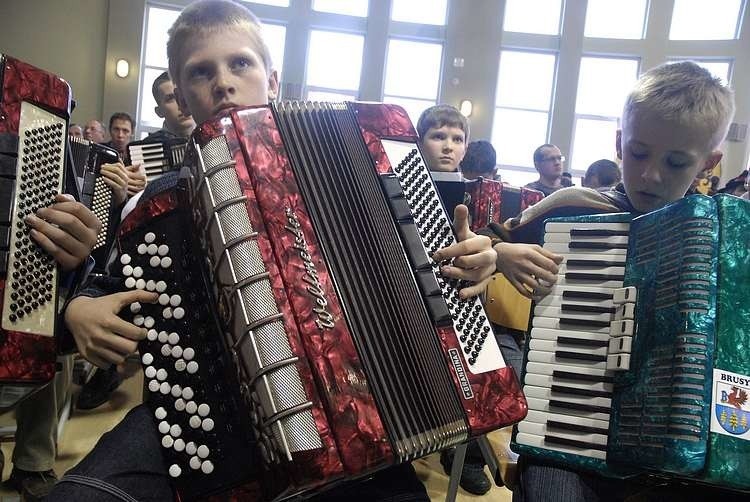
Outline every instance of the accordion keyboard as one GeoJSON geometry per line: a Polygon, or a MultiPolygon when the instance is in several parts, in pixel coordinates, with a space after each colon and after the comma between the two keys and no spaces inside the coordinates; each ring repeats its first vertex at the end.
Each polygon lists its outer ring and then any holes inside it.
{"type": "Polygon", "coordinates": [[[518,426],[516,442],[604,460],[606,456],[614,372],[628,369],[632,342],[635,294],[635,288],[623,288],[624,271],[628,242],[629,223],[577,223],[546,223],[544,248],[564,256],[553,291],[536,305],[530,335],[528,358],[523,389],[529,405],[529,414],[518,426]]]}
{"type": "Polygon", "coordinates": [[[40,248],[30,236],[30,229],[24,221],[26,217],[53,203],[56,195],[62,192],[65,157],[66,121],[30,103],[22,102],[19,130],[19,152],[15,185],[15,204],[11,221],[7,270],[7,279],[4,294],[2,325],[4,329],[46,336],[54,336],[57,308],[57,280],[58,272],[53,258],[40,248]]]}
{"type": "Polygon", "coordinates": [[[186,150],[186,140],[181,140],[178,142],[171,141],[162,143],[162,142],[130,144],[128,148],[130,159],[133,164],[140,162],[145,171],[148,183],[162,176],[166,172],[177,169],[182,166],[186,150]]]}

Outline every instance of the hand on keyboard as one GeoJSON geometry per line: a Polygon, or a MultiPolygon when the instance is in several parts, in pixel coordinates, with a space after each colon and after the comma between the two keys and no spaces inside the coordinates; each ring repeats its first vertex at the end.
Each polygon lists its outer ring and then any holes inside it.
{"type": "Polygon", "coordinates": [[[74,337],[79,351],[84,358],[99,367],[106,368],[110,365],[123,363],[126,357],[137,350],[138,341],[146,337],[147,331],[120,318],[118,314],[123,308],[138,308],[140,302],[153,303],[157,301],[158,294],[141,290],[133,290],[94,298],[81,296],[71,301],[65,312],[65,322],[74,337]]]}
{"type": "Polygon", "coordinates": [[[29,215],[25,221],[31,228],[30,234],[36,243],[57,261],[64,270],[73,270],[84,262],[89,255],[96,241],[101,225],[100,221],[92,211],[68,195],[56,195],[56,202],[45,208],[40,209],[33,215],[29,215]]]}
{"type": "Polygon", "coordinates": [[[101,172],[105,182],[112,190],[112,195],[117,206],[123,205],[128,196],[128,189],[129,177],[124,165],[120,162],[112,164],[103,164],[101,167],[101,172]]]}
{"type": "Polygon", "coordinates": [[[125,167],[129,178],[128,185],[128,196],[131,197],[136,194],[145,189],[147,182],[146,173],[141,163],[135,163],[132,165],[125,167]]]}
{"type": "Polygon", "coordinates": [[[495,270],[496,252],[492,249],[490,239],[485,236],[478,235],[470,230],[468,218],[468,208],[463,205],[457,205],[454,212],[454,226],[458,242],[450,246],[439,250],[433,254],[432,259],[437,262],[453,259],[452,265],[441,266],[441,273],[447,277],[474,282],[472,286],[462,288],[459,292],[461,298],[467,298],[481,294],[485,289],[487,284],[495,270]]]}
{"type": "Polygon", "coordinates": [[[558,265],[563,261],[563,257],[544,249],[540,245],[500,242],[493,247],[497,253],[497,271],[501,272],[521,294],[529,298],[538,299],[547,295],[557,280],[558,265]]]}

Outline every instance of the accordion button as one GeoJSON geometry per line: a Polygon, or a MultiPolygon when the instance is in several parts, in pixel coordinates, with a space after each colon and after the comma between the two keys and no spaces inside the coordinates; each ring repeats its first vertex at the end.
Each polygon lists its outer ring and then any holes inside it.
{"type": "Polygon", "coordinates": [[[148,329],[152,328],[154,326],[155,322],[154,318],[150,316],[146,316],[144,320],[144,327],[148,329]]]}
{"type": "Polygon", "coordinates": [[[160,305],[165,306],[169,304],[170,297],[167,293],[163,293],[159,296],[158,301],[160,305]]]}
{"type": "Polygon", "coordinates": [[[125,286],[130,289],[134,288],[136,284],[136,279],[135,279],[132,277],[128,277],[125,281],[125,286]]]}
{"type": "Polygon", "coordinates": [[[166,411],[163,407],[159,407],[155,410],[154,414],[157,419],[161,421],[165,419],[167,415],[166,411]]]}
{"type": "Polygon", "coordinates": [[[161,434],[168,434],[170,429],[170,425],[169,423],[165,421],[161,421],[158,425],[158,429],[161,434]]]}
{"type": "Polygon", "coordinates": [[[207,460],[201,464],[201,471],[205,474],[210,474],[213,472],[214,468],[213,464],[211,461],[207,460]]]}
{"type": "Polygon", "coordinates": [[[199,405],[197,411],[199,416],[204,417],[208,416],[210,412],[210,407],[208,404],[204,403],[200,405],[199,405]]]}
{"type": "Polygon", "coordinates": [[[181,428],[178,424],[175,424],[171,426],[170,431],[170,435],[175,438],[180,437],[182,433],[182,429],[181,428]]]}
{"type": "Polygon", "coordinates": [[[198,363],[194,361],[191,361],[187,363],[187,371],[189,374],[193,374],[197,372],[199,368],[199,367],[198,363]]]}
{"type": "Polygon", "coordinates": [[[178,359],[175,363],[175,369],[179,372],[183,372],[186,368],[186,363],[184,359],[178,359]]]}
{"type": "Polygon", "coordinates": [[[156,236],[153,232],[147,232],[144,237],[144,241],[148,244],[155,242],[156,236]]]}
{"type": "Polygon", "coordinates": [[[146,282],[144,279],[140,278],[141,279],[137,279],[135,286],[136,288],[141,290],[145,289],[146,282]]]}
{"type": "Polygon", "coordinates": [[[136,313],[140,312],[141,308],[141,304],[139,302],[135,302],[130,305],[130,310],[132,313],[136,313]]]}
{"type": "Polygon", "coordinates": [[[192,388],[190,387],[185,387],[183,390],[183,398],[188,400],[192,400],[194,396],[194,392],[192,388]]]}
{"type": "Polygon", "coordinates": [[[197,454],[200,458],[204,459],[208,457],[210,453],[210,449],[205,445],[200,445],[197,450],[197,454]]]}
{"type": "Polygon", "coordinates": [[[143,275],[143,271],[142,267],[137,266],[133,268],[132,269],[132,275],[136,278],[141,278],[143,275]]]}
{"type": "Polygon", "coordinates": [[[167,382],[162,382],[160,386],[159,390],[161,394],[166,395],[170,394],[171,390],[171,385],[167,382]]]}
{"type": "Polygon", "coordinates": [[[171,354],[171,346],[170,346],[167,344],[166,344],[161,347],[161,354],[165,357],[169,357],[171,354]]]}
{"type": "Polygon", "coordinates": [[[195,355],[195,352],[193,348],[188,347],[183,350],[183,354],[182,357],[187,361],[189,361],[193,359],[195,355]]]}
{"type": "Polygon", "coordinates": [[[165,257],[161,259],[161,264],[162,268],[166,268],[165,269],[170,267],[172,263],[172,259],[168,256],[165,257]]]}
{"type": "Polygon", "coordinates": [[[149,291],[155,291],[156,287],[156,282],[152,280],[148,280],[146,283],[146,290],[149,291]]]}
{"type": "Polygon", "coordinates": [[[202,429],[207,432],[209,432],[213,430],[215,425],[213,419],[209,418],[207,418],[202,421],[202,429]]]}
{"type": "Polygon", "coordinates": [[[143,255],[147,253],[147,250],[148,248],[146,244],[140,244],[137,248],[137,250],[138,254],[143,255]]]}
{"type": "Polygon", "coordinates": [[[174,295],[172,295],[170,299],[170,305],[174,307],[176,307],[180,305],[181,301],[181,296],[176,294],[174,295]]]}
{"type": "Polygon", "coordinates": [[[177,465],[176,464],[172,464],[169,468],[169,475],[174,478],[176,478],[180,476],[182,472],[181,468],[177,465]]]}
{"type": "Polygon", "coordinates": [[[168,336],[168,341],[171,345],[175,345],[179,343],[180,339],[179,335],[175,332],[171,332],[168,336]]]}
{"type": "Polygon", "coordinates": [[[162,281],[158,281],[156,284],[156,291],[159,293],[164,293],[165,290],[166,292],[167,286],[166,282],[162,281]]]}
{"type": "Polygon", "coordinates": [[[192,456],[189,462],[190,467],[194,470],[199,470],[201,466],[202,462],[199,457],[196,456],[192,456]]]}
{"type": "Polygon", "coordinates": [[[185,444],[184,440],[180,438],[179,438],[174,441],[173,449],[174,447],[175,451],[180,452],[184,451],[186,445],[185,444]]]}
{"type": "Polygon", "coordinates": [[[192,416],[191,416],[189,420],[189,424],[193,429],[197,429],[200,428],[202,422],[199,416],[194,415],[192,416]]]}
{"type": "Polygon", "coordinates": [[[173,317],[178,320],[183,318],[185,314],[184,308],[180,307],[176,307],[172,313],[173,317]]]}
{"type": "Polygon", "coordinates": [[[178,398],[175,402],[174,405],[175,409],[180,412],[184,411],[185,407],[185,402],[182,398],[178,398]]]}
{"type": "Polygon", "coordinates": [[[179,346],[173,346],[171,352],[172,357],[176,358],[176,359],[181,357],[183,353],[183,349],[179,346]]]}
{"type": "Polygon", "coordinates": [[[158,250],[158,246],[157,245],[152,243],[147,246],[147,253],[152,256],[157,254],[158,250]]]}
{"type": "Polygon", "coordinates": [[[152,256],[149,261],[150,266],[154,268],[155,268],[159,267],[161,263],[161,259],[157,256],[152,256]]]}
{"type": "Polygon", "coordinates": [[[144,373],[147,378],[152,379],[156,377],[157,371],[153,366],[149,366],[145,368],[144,373]]]}
{"type": "Polygon", "coordinates": [[[193,416],[197,411],[198,406],[196,402],[194,401],[190,401],[186,403],[185,411],[193,416]]]}
{"type": "Polygon", "coordinates": [[[167,372],[164,368],[160,368],[156,373],[156,378],[160,381],[164,381],[168,377],[168,373],[167,372]]]}
{"type": "Polygon", "coordinates": [[[167,343],[168,341],[168,333],[165,331],[163,330],[158,333],[158,341],[161,343],[167,343]]]}
{"type": "Polygon", "coordinates": [[[185,452],[189,455],[195,455],[197,451],[197,447],[194,442],[191,441],[186,444],[185,448],[185,452]]]}
{"type": "Polygon", "coordinates": [[[176,398],[179,398],[182,394],[182,389],[180,385],[176,384],[174,386],[173,384],[171,391],[171,395],[176,398]]]}
{"type": "Polygon", "coordinates": [[[147,339],[152,342],[157,340],[158,336],[157,330],[151,329],[147,331],[147,339]]]}
{"type": "Polygon", "coordinates": [[[162,317],[165,319],[171,319],[173,316],[172,308],[168,307],[162,310],[162,317]]]}
{"type": "Polygon", "coordinates": [[[167,245],[163,244],[159,246],[158,247],[157,252],[159,256],[163,256],[162,257],[167,255],[169,251],[169,247],[167,245]]]}
{"type": "Polygon", "coordinates": [[[125,265],[124,267],[123,265],[122,271],[123,275],[128,276],[134,275],[133,274],[133,267],[130,265],[125,265]]]}
{"type": "Polygon", "coordinates": [[[173,447],[174,441],[172,437],[168,436],[163,436],[162,439],[161,443],[163,447],[168,449],[173,447]]]}
{"type": "Polygon", "coordinates": [[[136,315],[133,319],[133,324],[135,324],[137,326],[142,326],[144,323],[145,318],[141,315],[136,315]]]}

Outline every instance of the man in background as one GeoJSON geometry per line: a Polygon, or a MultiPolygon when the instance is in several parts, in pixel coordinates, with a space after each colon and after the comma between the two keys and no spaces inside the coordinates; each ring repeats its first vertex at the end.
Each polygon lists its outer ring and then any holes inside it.
{"type": "Polygon", "coordinates": [[[533,158],[535,167],[539,175],[539,179],[524,186],[532,189],[540,191],[547,196],[563,187],[561,182],[563,171],[563,165],[565,158],[557,146],[550,144],[545,144],[540,146],[534,151],[533,158]]]}

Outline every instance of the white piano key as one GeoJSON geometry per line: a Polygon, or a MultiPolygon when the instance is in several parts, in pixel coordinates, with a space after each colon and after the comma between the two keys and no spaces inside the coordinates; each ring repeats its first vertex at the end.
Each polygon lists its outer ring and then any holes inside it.
{"type": "Polygon", "coordinates": [[[547,435],[553,435],[557,437],[590,443],[601,446],[606,447],[608,439],[606,435],[557,429],[551,428],[544,424],[523,421],[518,424],[518,429],[519,433],[527,433],[542,436],[547,435]]]}
{"type": "Polygon", "coordinates": [[[600,333],[580,331],[571,331],[540,328],[532,328],[529,339],[539,339],[556,341],[560,337],[564,337],[583,340],[584,341],[590,341],[607,342],[607,344],[612,337],[607,333],[600,333]]]}
{"type": "Polygon", "coordinates": [[[581,312],[563,311],[560,307],[552,306],[543,306],[537,305],[534,309],[534,316],[550,317],[555,318],[577,319],[592,320],[606,322],[612,321],[612,313],[595,313],[581,312]]]}
{"type": "Polygon", "coordinates": [[[549,400],[555,400],[584,405],[601,407],[606,408],[611,408],[611,398],[587,396],[582,396],[554,391],[548,388],[525,385],[523,391],[527,398],[533,398],[549,400]]]}
{"type": "Polygon", "coordinates": [[[614,337],[610,339],[609,344],[609,354],[632,353],[632,337],[628,336],[624,336],[620,337],[614,337]]]}
{"type": "Polygon", "coordinates": [[[606,357],[608,353],[608,346],[598,347],[590,347],[576,346],[572,347],[568,345],[561,344],[556,341],[537,339],[531,339],[529,343],[529,347],[531,351],[538,351],[555,352],[560,351],[571,352],[595,356],[606,357]]]}
{"type": "Polygon", "coordinates": [[[594,281],[586,279],[581,279],[569,278],[562,275],[558,275],[555,285],[563,287],[568,286],[585,286],[588,284],[595,283],[597,287],[608,288],[621,288],[623,284],[623,279],[612,279],[601,281],[594,281]]]}
{"type": "Polygon", "coordinates": [[[559,306],[564,303],[568,305],[593,306],[604,308],[614,308],[616,304],[611,300],[605,300],[589,298],[565,298],[559,295],[547,295],[536,302],[536,306],[559,306]]]}
{"type": "Polygon", "coordinates": [[[516,442],[520,444],[553,450],[576,455],[603,460],[606,460],[606,451],[587,449],[548,443],[544,439],[544,437],[525,433],[519,433],[516,437],[516,442]]]}
{"type": "Polygon", "coordinates": [[[630,227],[630,222],[547,222],[545,225],[545,233],[570,233],[571,230],[578,229],[594,229],[611,230],[621,232],[628,232],[630,227]]]}
{"type": "Polygon", "coordinates": [[[581,254],[591,254],[593,253],[601,255],[602,257],[619,256],[625,257],[627,254],[627,249],[613,248],[604,249],[580,248],[570,247],[569,243],[557,243],[555,242],[549,243],[544,242],[543,248],[548,250],[557,254],[568,254],[572,255],[581,254]]]}
{"type": "Polygon", "coordinates": [[[630,363],[630,354],[622,353],[624,354],[614,354],[608,356],[607,365],[607,369],[615,371],[625,371],[629,369],[630,363]]]}
{"type": "Polygon", "coordinates": [[[577,249],[575,253],[559,253],[563,258],[562,264],[564,264],[571,260],[575,260],[575,262],[587,262],[585,266],[601,266],[599,265],[595,265],[601,262],[606,262],[611,263],[607,266],[626,266],[626,256],[620,255],[615,255],[603,256],[600,254],[595,254],[591,252],[581,252],[577,249]]]}
{"type": "Polygon", "coordinates": [[[613,300],[617,303],[633,302],[637,302],[637,288],[633,286],[628,287],[620,288],[614,292],[613,300]]]}
{"type": "MultiPolygon", "coordinates": [[[[569,292],[573,293],[577,292],[584,293],[589,293],[612,296],[617,288],[597,286],[581,285],[561,285],[555,284],[552,288],[549,296],[556,296],[563,297],[565,292],[569,292]]],[[[575,299],[573,298],[566,298],[566,302],[569,299],[575,299]]]]}
{"type": "Polygon", "coordinates": [[[613,383],[597,382],[573,381],[565,379],[556,378],[550,375],[544,375],[529,373],[527,372],[524,377],[524,384],[527,385],[546,388],[551,388],[552,385],[562,385],[570,387],[594,391],[607,392],[613,392],[613,383]]]}
{"type": "Polygon", "coordinates": [[[600,429],[606,431],[609,429],[609,422],[605,420],[590,419],[556,413],[548,413],[530,409],[524,421],[542,424],[546,424],[549,420],[566,423],[580,426],[600,429]]]}
{"type": "Polygon", "coordinates": [[[533,317],[532,322],[532,328],[541,328],[558,330],[563,331],[575,331],[601,333],[610,334],[612,325],[599,327],[595,326],[576,325],[561,323],[559,318],[545,317],[533,317]]]}
{"type": "Polygon", "coordinates": [[[576,410],[559,407],[551,407],[549,399],[543,399],[531,397],[527,397],[527,401],[529,410],[534,410],[546,413],[557,413],[577,417],[609,421],[610,417],[609,413],[598,412],[594,411],[576,409],[576,410]]]}
{"type": "Polygon", "coordinates": [[[560,365],[560,369],[564,368],[561,366],[573,367],[577,367],[577,365],[590,367],[600,369],[607,369],[607,362],[599,362],[585,361],[584,363],[568,358],[556,356],[554,352],[550,352],[530,351],[528,354],[528,361],[560,365]]]}
{"type": "Polygon", "coordinates": [[[552,232],[546,232],[544,235],[544,243],[558,243],[581,242],[601,242],[609,244],[628,244],[628,236],[616,236],[582,235],[571,235],[570,233],[552,232]]]}
{"type": "Polygon", "coordinates": [[[613,320],[622,320],[635,319],[635,303],[624,303],[617,307],[613,316],[613,320]]]}
{"type": "Polygon", "coordinates": [[[635,325],[633,320],[620,320],[618,321],[613,321],[610,326],[609,332],[611,336],[615,337],[624,336],[632,336],[634,332],[635,325]]]}

